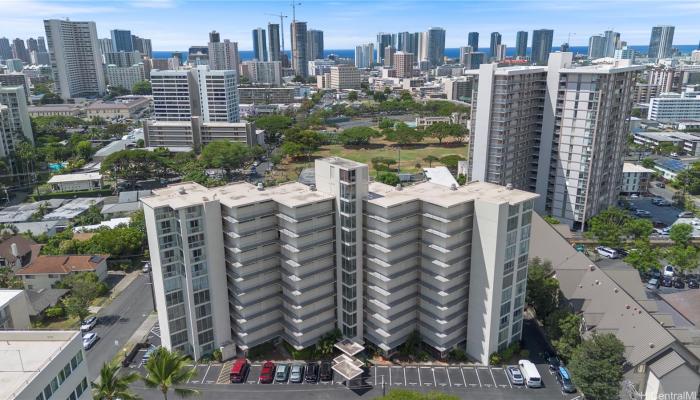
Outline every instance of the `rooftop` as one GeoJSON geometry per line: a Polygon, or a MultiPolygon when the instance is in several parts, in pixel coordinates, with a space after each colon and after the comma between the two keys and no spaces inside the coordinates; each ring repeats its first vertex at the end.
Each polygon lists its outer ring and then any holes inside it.
{"type": "Polygon", "coordinates": [[[3,361],[0,367],[0,398],[6,399],[14,397],[21,391],[61,352],[68,346],[70,342],[81,334],[76,331],[31,331],[0,331],[0,357],[3,361]]]}
{"type": "Polygon", "coordinates": [[[98,205],[104,202],[104,198],[77,198],[44,216],[43,220],[68,220],[73,218],[89,209],[90,206],[94,205],[98,205]]]}
{"type": "Polygon", "coordinates": [[[57,183],[72,182],[90,180],[97,180],[102,179],[102,175],[99,173],[75,173],[77,174],[72,174],[56,175],[52,176],[48,182],[49,183],[57,183]]]}
{"type": "Polygon", "coordinates": [[[675,351],[670,351],[669,353],[660,359],[650,365],[651,370],[657,378],[661,378],[671,372],[685,363],[684,359],[675,351]]]}
{"type": "Polygon", "coordinates": [[[675,131],[661,132],[657,132],[646,131],[642,132],[635,132],[635,136],[640,136],[658,141],[677,141],[681,140],[686,141],[700,141],[700,136],[688,133],[675,131]]]}
{"type": "Polygon", "coordinates": [[[60,274],[67,274],[73,272],[88,272],[95,271],[98,265],[107,259],[107,255],[63,255],[59,256],[38,256],[35,260],[25,267],[15,272],[16,275],[60,274]]]}
{"type": "Polygon", "coordinates": [[[651,173],[655,172],[654,170],[646,168],[640,165],[625,162],[623,165],[623,173],[651,173]]]}
{"type": "Polygon", "coordinates": [[[23,294],[23,290],[19,289],[20,290],[8,289],[0,289],[0,308],[1,308],[8,303],[14,298],[19,295],[23,294]]]}

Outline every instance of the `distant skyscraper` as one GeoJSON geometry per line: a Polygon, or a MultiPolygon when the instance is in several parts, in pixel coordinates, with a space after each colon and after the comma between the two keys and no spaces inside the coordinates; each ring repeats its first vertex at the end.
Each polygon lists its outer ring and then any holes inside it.
{"type": "Polygon", "coordinates": [[[102,39],[98,39],[98,42],[101,54],[103,55],[105,54],[114,52],[113,50],[112,39],[110,38],[100,38],[102,39]]]}
{"type": "Polygon", "coordinates": [[[507,47],[505,44],[501,44],[496,47],[495,61],[501,61],[505,60],[506,56],[507,47]]]}
{"type": "Polygon", "coordinates": [[[406,47],[409,41],[409,37],[410,33],[408,32],[400,32],[397,34],[396,49],[399,51],[406,51],[406,47]]]}
{"type": "Polygon", "coordinates": [[[70,98],[102,95],[105,91],[105,81],[101,57],[96,30],[95,22],[84,22],[52,19],[44,22],[54,80],[57,92],[64,99],[70,98]]]}
{"type": "Polygon", "coordinates": [[[552,48],[553,36],[553,30],[546,29],[533,30],[531,62],[537,65],[546,65],[552,48]]]}
{"type": "Polygon", "coordinates": [[[142,56],[140,52],[136,51],[132,52],[112,52],[104,54],[104,60],[106,65],[112,64],[118,67],[129,67],[135,64],[142,62],[142,56]]]}
{"type": "Polygon", "coordinates": [[[443,28],[435,27],[431,27],[428,31],[428,52],[427,57],[431,65],[441,65],[444,63],[445,43],[445,39],[446,33],[443,28]]]}
{"type": "Polygon", "coordinates": [[[657,59],[670,57],[672,52],[673,39],[675,27],[673,26],[656,26],[652,28],[648,57],[657,59]]]}
{"type": "Polygon", "coordinates": [[[307,56],[308,60],[324,59],[324,40],[323,31],[317,30],[307,30],[307,56]]]}
{"type": "Polygon", "coordinates": [[[467,58],[472,52],[473,50],[471,46],[464,46],[459,48],[460,52],[459,58],[458,62],[466,66],[466,62],[467,58]]]}
{"type": "Polygon", "coordinates": [[[477,32],[469,32],[468,37],[468,44],[472,49],[472,51],[478,51],[479,37],[479,33],[477,32]]]}
{"type": "Polygon", "coordinates": [[[280,40],[280,25],[276,24],[268,23],[268,43],[269,49],[268,56],[270,61],[282,61],[281,53],[280,40]]]}
{"type": "Polygon", "coordinates": [[[605,31],[604,35],[606,40],[604,57],[614,57],[615,50],[621,48],[620,37],[620,33],[612,31],[605,31]]]}
{"type": "Polygon", "coordinates": [[[39,36],[37,39],[38,47],[38,51],[41,52],[48,52],[45,41],[45,39],[43,36],[39,36]]]}
{"type": "Polygon", "coordinates": [[[489,57],[494,58],[496,55],[497,48],[501,43],[502,37],[500,33],[498,32],[492,32],[490,38],[490,50],[489,57]]]}
{"type": "Polygon", "coordinates": [[[381,65],[383,58],[382,50],[387,46],[391,45],[392,39],[392,35],[388,33],[377,33],[377,44],[376,42],[377,53],[376,62],[381,65]]]}
{"type": "Polygon", "coordinates": [[[307,23],[305,22],[295,21],[291,23],[290,29],[292,42],[292,67],[297,75],[304,77],[307,77],[308,73],[308,60],[306,44],[307,46],[307,23]]]}
{"type": "Polygon", "coordinates": [[[132,34],[132,40],[134,51],[139,51],[143,55],[149,57],[147,58],[152,58],[152,48],[151,39],[139,38],[141,37],[132,34]]]}
{"type": "Polygon", "coordinates": [[[26,45],[27,49],[30,53],[33,51],[37,51],[38,53],[38,44],[37,40],[33,38],[30,38],[26,40],[26,45]]]}
{"type": "Polygon", "coordinates": [[[570,46],[568,42],[567,42],[560,44],[560,51],[563,52],[569,52],[570,46]]]}
{"type": "Polygon", "coordinates": [[[605,56],[606,42],[606,38],[601,35],[594,35],[589,38],[588,53],[588,59],[596,59],[601,58],[605,56]]]}
{"type": "Polygon", "coordinates": [[[266,34],[265,29],[261,28],[257,28],[252,31],[253,45],[253,49],[254,59],[257,59],[259,61],[268,61],[267,45],[266,38],[266,34]]]}
{"type": "Polygon", "coordinates": [[[371,43],[356,46],[355,53],[355,66],[358,68],[368,68],[371,66],[374,59],[374,45],[375,44],[371,43]]]}
{"type": "Polygon", "coordinates": [[[394,53],[393,60],[393,64],[396,71],[396,78],[408,78],[412,77],[415,58],[413,54],[401,51],[394,53]]]}
{"type": "Polygon", "coordinates": [[[389,45],[391,46],[386,46],[383,50],[384,55],[383,56],[383,61],[384,59],[383,65],[387,67],[389,67],[393,66],[394,58],[394,54],[396,53],[396,49],[393,46],[389,45]]]}
{"type": "Polygon", "coordinates": [[[0,38],[0,59],[5,60],[13,58],[12,49],[8,38],[4,37],[0,38]]]}
{"type": "Polygon", "coordinates": [[[30,63],[30,58],[29,53],[25,46],[25,42],[21,39],[17,38],[13,40],[12,46],[13,54],[14,58],[22,60],[25,63],[30,63]]]}
{"type": "Polygon", "coordinates": [[[234,70],[238,74],[238,66],[240,63],[240,59],[238,53],[237,43],[227,39],[222,42],[220,40],[220,35],[217,31],[212,31],[209,36],[210,40],[208,44],[209,66],[211,70],[234,70]]]}
{"type": "Polygon", "coordinates": [[[527,54],[528,32],[524,31],[518,31],[516,35],[516,57],[523,59],[526,58],[527,54]]]}
{"type": "Polygon", "coordinates": [[[220,35],[217,31],[213,31],[209,33],[209,43],[219,43],[220,41],[220,35]]]}
{"type": "Polygon", "coordinates": [[[407,42],[404,51],[407,52],[414,54],[414,58],[416,57],[415,56],[418,52],[418,46],[420,34],[419,32],[414,32],[416,33],[409,33],[407,42]]]}
{"type": "Polygon", "coordinates": [[[111,36],[113,48],[114,52],[124,51],[126,52],[130,52],[134,50],[133,45],[131,31],[127,30],[120,30],[116,29],[111,31],[111,36]]]}

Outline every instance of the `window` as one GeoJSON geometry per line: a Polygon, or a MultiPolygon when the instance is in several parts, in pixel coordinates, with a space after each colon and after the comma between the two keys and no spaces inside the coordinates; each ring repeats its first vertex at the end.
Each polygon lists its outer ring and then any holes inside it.
{"type": "Polygon", "coordinates": [[[508,219],[507,231],[511,231],[517,228],[518,224],[518,220],[517,216],[513,217],[508,219]]]}
{"type": "Polygon", "coordinates": [[[517,282],[520,282],[527,278],[527,269],[520,269],[517,273],[517,282]]]}
{"type": "Polygon", "coordinates": [[[500,314],[501,316],[510,314],[511,306],[511,305],[510,301],[507,302],[501,305],[500,312],[500,314]]]}
{"type": "Polygon", "coordinates": [[[513,282],[513,274],[509,274],[503,278],[503,283],[502,287],[505,288],[509,288],[512,286],[513,282]]]}
{"type": "Polygon", "coordinates": [[[46,400],[50,399],[53,393],[51,389],[51,388],[50,384],[45,387],[43,394],[46,400]]]}
{"type": "Polygon", "coordinates": [[[520,225],[529,225],[531,221],[532,216],[532,212],[531,211],[527,211],[529,212],[523,213],[522,218],[522,224],[520,225]]]}
{"type": "Polygon", "coordinates": [[[39,393],[39,395],[37,396],[35,400],[45,400],[44,397],[43,393],[39,393]]]}

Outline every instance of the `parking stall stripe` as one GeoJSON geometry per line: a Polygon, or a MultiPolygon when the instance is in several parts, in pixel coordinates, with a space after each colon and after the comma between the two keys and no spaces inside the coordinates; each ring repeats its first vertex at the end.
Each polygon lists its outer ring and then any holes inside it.
{"type": "Polygon", "coordinates": [[[449,386],[452,387],[452,385],[451,380],[449,375],[449,371],[446,370],[448,369],[445,369],[448,381],[449,386]]]}
{"type": "Polygon", "coordinates": [[[475,367],[474,370],[479,383],[479,386],[482,387],[482,384],[479,376],[478,371],[475,367]]]}
{"type": "Polygon", "coordinates": [[[465,387],[466,389],[467,385],[467,384],[463,369],[464,368],[459,368],[462,375],[465,387]]]}
{"type": "Polygon", "coordinates": [[[498,387],[498,383],[497,385],[495,378],[493,374],[493,370],[490,368],[489,367],[489,371],[491,375],[492,379],[494,383],[494,387],[498,387]]]}
{"type": "Polygon", "coordinates": [[[211,364],[208,364],[208,366],[203,377],[202,378],[202,383],[205,383],[206,379],[206,377],[211,367],[211,364]]]}
{"type": "Polygon", "coordinates": [[[434,368],[431,368],[431,371],[433,376],[434,382],[433,382],[435,387],[437,387],[437,383],[435,375],[435,371],[434,368]]]}
{"type": "Polygon", "coordinates": [[[423,386],[422,385],[420,374],[420,367],[417,367],[417,371],[419,383],[419,386],[423,386]]]}
{"type": "Polygon", "coordinates": [[[406,372],[405,368],[402,368],[404,377],[404,386],[407,386],[406,372]]]}
{"type": "Polygon", "coordinates": [[[392,384],[391,368],[390,366],[389,371],[389,386],[393,385],[392,384]]]}
{"type": "Polygon", "coordinates": [[[374,385],[376,388],[377,384],[377,366],[374,366],[374,385]]]}

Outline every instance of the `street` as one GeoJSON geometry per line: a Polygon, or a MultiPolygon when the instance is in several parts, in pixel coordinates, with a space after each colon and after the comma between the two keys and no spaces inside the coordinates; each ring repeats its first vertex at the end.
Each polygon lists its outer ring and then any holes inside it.
{"type": "Polygon", "coordinates": [[[147,275],[139,275],[126,289],[108,305],[98,312],[98,323],[92,331],[98,334],[99,339],[93,347],[86,352],[90,378],[94,379],[99,376],[100,369],[103,363],[111,361],[118,351],[122,351],[123,347],[131,336],[153,310],[151,290],[147,275]]]}

